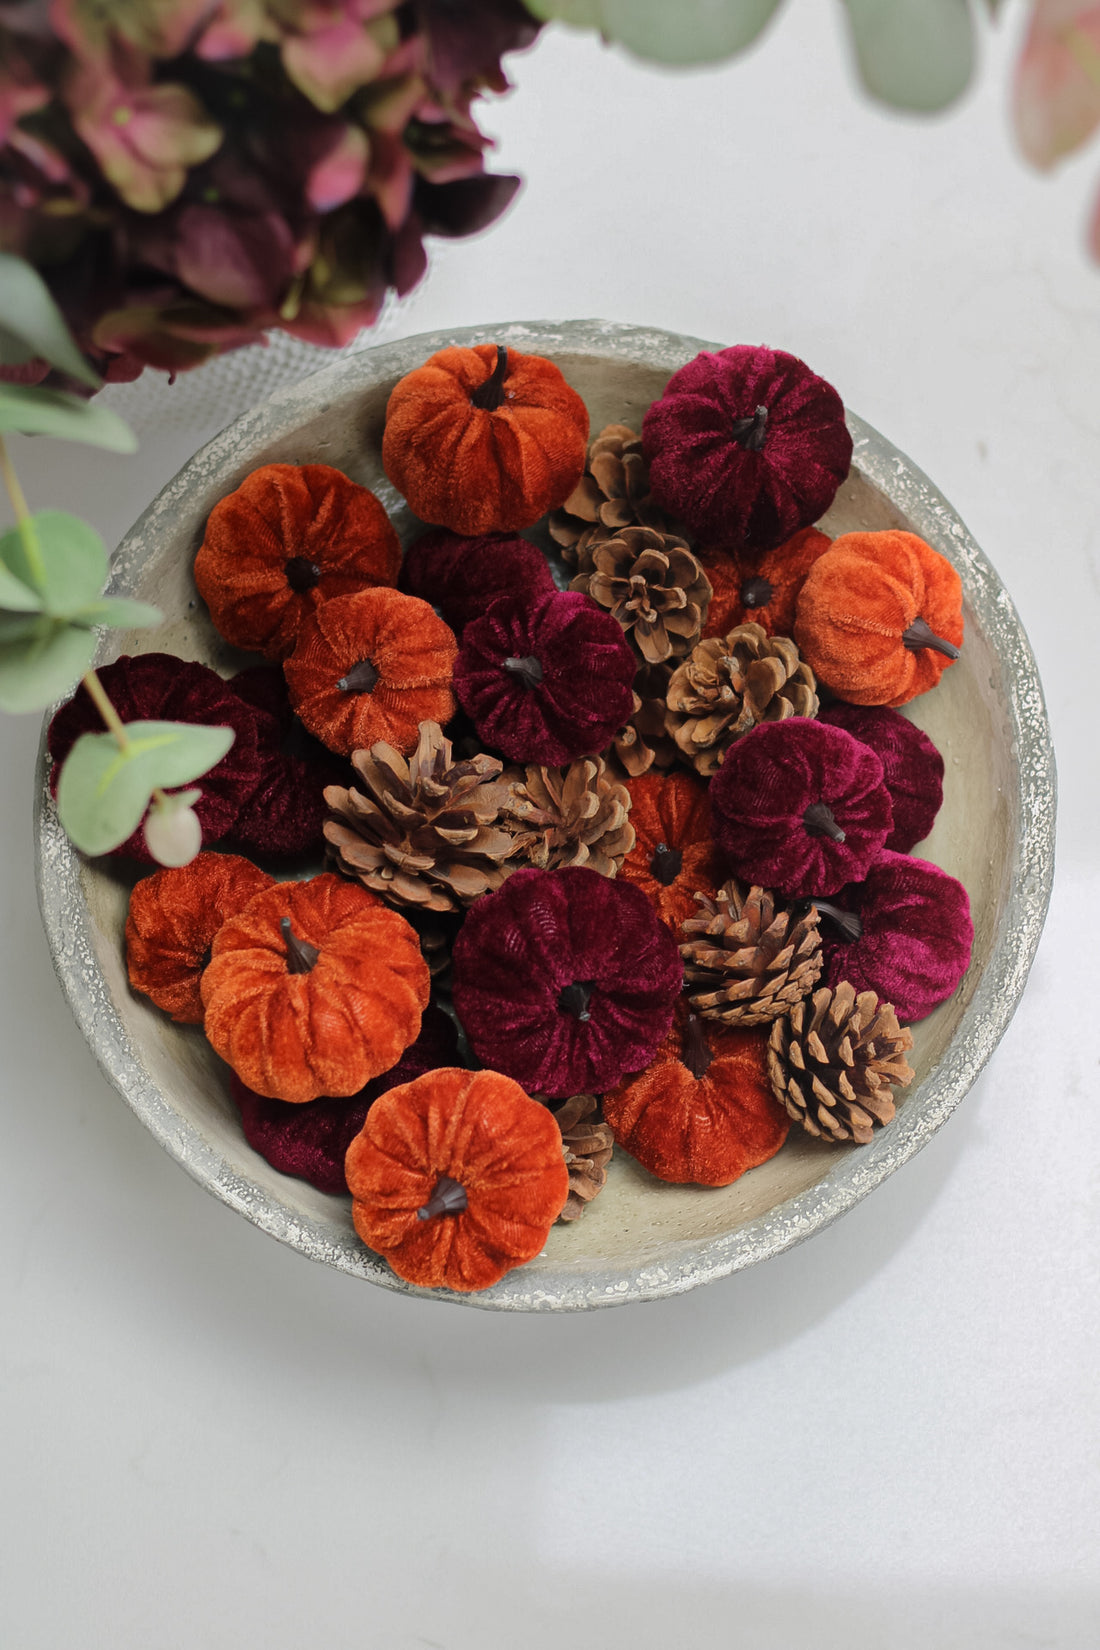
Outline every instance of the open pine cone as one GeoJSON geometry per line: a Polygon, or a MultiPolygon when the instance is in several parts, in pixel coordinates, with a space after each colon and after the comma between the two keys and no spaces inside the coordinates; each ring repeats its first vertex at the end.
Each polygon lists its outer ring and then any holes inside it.
{"type": "Polygon", "coordinates": [[[704,777],[711,777],[720,765],[729,745],[760,723],[783,720],[790,716],[815,717],[818,707],[815,677],[790,638],[767,635],[760,625],[749,623],[733,628],[725,637],[700,641],[673,674],[667,693],[667,727],[679,749],[704,777]]]}
{"type": "Polygon", "coordinates": [[[363,789],[328,786],[324,795],[333,815],[323,828],[337,868],[396,906],[435,912],[452,912],[464,909],[483,893],[498,888],[515,866],[512,862],[528,840],[522,832],[499,822],[505,794],[499,780],[503,763],[482,753],[466,761],[453,762],[451,745],[436,722],[421,722],[417,747],[407,761],[384,741],[351,757],[363,789]]]}
{"type": "Polygon", "coordinates": [[[610,774],[602,757],[580,758],[563,767],[528,766],[526,770],[508,769],[501,778],[505,794],[502,811],[526,833],[522,856],[524,862],[544,870],[586,865],[606,876],[614,876],[634,845],[635,833],[627,818],[632,800],[626,786],[610,774]]]}
{"type": "Polygon", "coordinates": [[[586,571],[586,553],[599,542],[634,524],[663,529],[669,525],[667,518],[650,497],[648,470],[642,455],[641,436],[624,425],[614,424],[605,427],[589,444],[586,471],[565,504],[548,518],[551,536],[561,548],[564,561],[586,571]]]}
{"type": "Polygon", "coordinates": [[[909,1084],[914,1074],[902,1055],[913,1046],[909,1028],[900,1028],[894,1010],[870,991],[857,994],[849,982],[841,982],[834,991],[822,986],[812,998],[795,1005],[788,1017],[775,1021],[768,1045],[768,1071],[773,1090],[792,1118],[812,1134],[832,1141],[870,1142],[874,1127],[889,1122],[896,1113],[891,1088],[909,1084]]]}
{"type": "Polygon", "coordinates": [[[617,732],[607,753],[629,778],[635,778],[652,768],[667,769],[675,765],[678,759],[678,750],[665,727],[666,713],[665,696],[672,671],[668,665],[642,667],[635,679],[633,709],[630,717],[617,732]]]}
{"type": "Polygon", "coordinates": [[[595,1095],[579,1094],[568,1099],[555,1110],[554,1114],[562,1133],[563,1149],[569,1176],[569,1194],[557,1219],[568,1222],[578,1219],[607,1181],[606,1167],[613,1153],[614,1138],[609,1124],[598,1121],[599,1105],[595,1095]]]}
{"type": "Polygon", "coordinates": [[[582,570],[570,586],[588,595],[618,620],[644,664],[654,665],[687,653],[700,636],[713,593],[704,570],[684,539],[643,526],[631,526],[589,548],[590,569],[582,570]]]}
{"type": "Polygon", "coordinates": [[[753,886],[746,895],[735,880],[729,880],[712,899],[704,893],[694,893],[701,912],[682,923],[685,990],[694,1011],[702,1017],[744,1027],[767,1023],[785,1014],[813,990],[823,968],[817,909],[812,906],[801,917],[794,909],[778,906],[772,893],[753,886]]]}

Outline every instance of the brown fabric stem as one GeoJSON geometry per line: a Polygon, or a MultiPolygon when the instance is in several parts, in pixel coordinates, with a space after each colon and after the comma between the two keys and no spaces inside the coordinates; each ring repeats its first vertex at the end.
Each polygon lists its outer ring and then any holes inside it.
{"type": "Polygon", "coordinates": [[[854,943],[862,937],[863,929],[862,921],[857,913],[848,911],[826,901],[818,899],[813,899],[808,903],[834,924],[841,938],[847,942],[854,943]]]}
{"type": "Polygon", "coordinates": [[[902,642],[908,650],[917,651],[923,648],[933,649],[953,661],[960,657],[960,650],[953,644],[933,632],[925,620],[918,616],[902,634],[902,642]]]}
{"type": "Polygon", "coordinates": [[[681,850],[669,847],[663,842],[659,842],[651,858],[649,866],[650,873],[665,887],[669,887],[681,873],[683,862],[683,854],[681,850]]]}
{"type": "Polygon", "coordinates": [[[740,592],[742,607],[751,610],[765,606],[771,601],[774,594],[774,587],[763,575],[755,575],[743,581],[740,592]]]}
{"type": "Polygon", "coordinates": [[[293,934],[290,917],[282,917],[279,924],[280,930],[286,945],[288,973],[297,974],[305,974],[311,972],[320,955],[319,948],[293,934]]]}
{"type": "Polygon", "coordinates": [[[702,1020],[697,1014],[690,1014],[687,1018],[682,1044],[681,1061],[697,1080],[702,1079],[705,1075],[715,1057],[707,1043],[702,1020]]]}
{"type": "Polygon", "coordinates": [[[507,657],[503,662],[503,668],[518,677],[526,688],[531,689],[538,685],[543,680],[543,671],[539,659],[533,655],[522,657],[507,657]]]}
{"type": "Polygon", "coordinates": [[[289,586],[296,593],[305,593],[316,586],[322,575],[322,569],[317,563],[304,556],[298,555],[289,558],[286,564],[286,575],[289,586]]]}
{"type": "Polygon", "coordinates": [[[575,982],[561,989],[558,998],[558,1005],[562,1010],[571,1014],[580,1022],[588,1022],[591,1017],[589,1005],[595,982],[575,982]]]}
{"type": "Polygon", "coordinates": [[[738,418],[733,421],[732,434],[735,441],[746,451],[760,452],[765,445],[768,416],[768,408],[759,404],[751,417],[738,418]]]}
{"type": "Polygon", "coordinates": [[[336,685],[339,690],[346,693],[359,693],[372,694],[379,679],[379,671],[370,659],[365,659],[356,664],[336,685]]]}
{"type": "Polygon", "coordinates": [[[846,839],[845,832],[837,823],[831,808],[827,804],[819,802],[811,805],[805,810],[803,818],[806,829],[811,835],[826,836],[838,843],[843,843],[846,839]]]}
{"type": "Polygon", "coordinates": [[[446,1215],[456,1215],[465,1211],[468,1205],[467,1193],[463,1186],[447,1175],[442,1175],[437,1182],[428,1201],[416,1211],[418,1220],[426,1220],[446,1215]]]}
{"type": "Polygon", "coordinates": [[[508,368],[508,352],[505,346],[497,345],[497,358],[495,367],[491,375],[470,393],[469,399],[472,405],[483,410],[493,411],[501,406],[505,398],[503,387],[508,368]]]}

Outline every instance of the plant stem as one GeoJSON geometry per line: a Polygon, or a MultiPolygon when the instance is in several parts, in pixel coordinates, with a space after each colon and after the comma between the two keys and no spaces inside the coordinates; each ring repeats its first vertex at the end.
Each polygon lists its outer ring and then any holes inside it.
{"type": "Polygon", "coordinates": [[[120,749],[125,753],[130,749],[130,743],[126,728],[103,688],[94,670],[90,670],[83,676],[83,684],[93,701],[107,728],[113,735],[120,749]]]}
{"type": "Polygon", "coordinates": [[[45,580],[45,570],[31,514],[2,435],[0,435],[0,471],[16,517],[17,527],[33,578],[40,584],[45,580]]]}

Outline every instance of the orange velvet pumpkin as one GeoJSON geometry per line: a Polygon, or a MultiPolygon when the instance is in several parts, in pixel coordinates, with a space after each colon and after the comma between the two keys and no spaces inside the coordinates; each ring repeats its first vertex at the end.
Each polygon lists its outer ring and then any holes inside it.
{"type": "Polygon", "coordinates": [[[680,771],[667,774],[649,772],[627,782],[631,800],[630,820],[635,832],[635,845],[620,867],[619,878],[637,885],[646,893],[662,920],[676,931],[682,921],[696,913],[693,892],[713,893],[722,879],[712,835],[708,787],[693,774],[680,771]]]}
{"type": "Polygon", "coordinates": [[[218,931],[201,985],[207,1039],[249,1088],[264,1096],[298,1103],[324,1096],[348,1097],[393,1065],[417,1037],[431,979],[412,925],[363,887],[328,872],[309,881],[281,883],[260,894],[218,931]]]}
{"type": "Polygon", "coordinates": [[[183,867],[162,869],[138,882],[131,893],[125,931],[128,970],[131,987],[149,998],[179,1023],[201,1023],[205,1017],[199,984],[214,938],[223,923],[243,909],[255,895],[274,885],[274,879],[242,856],[204,851],[183,867]]]}
{"type": "Polygon", "coordinates": [[[768,1030],[715,1030],[689,1011],[681,998],[674,1027],[646,1071],[603,1097],[604,1115],[618,1143],[659,1179],[671,1182],[715,1186],[729,1185],[746,1171],[772,1158],[786,1140],[789,1124],[785,1110],[775,1099],[767,1075],[768,1030]]]}
{"type": "Polygon", "coordinates": [[[388,401],[382,451],[385,472],[422,520],[467,536],[520,531],[565,502],[584,473],[589,420],[585,405],[552,362],[489,344],[445,348],[398,382],[388,401]]]}
{"type": "Polygon", "coordinates": [[[493,1071],[443,1067],[384,1093],[371,1107],[362,1130],[350,1146],[344,1163],[356,1230],[366,1245],[384,1256],[400,1278],[423,1287],[470,1291],[489,1287],[512,1268],[533,1258],[541,1249],[570,1192],[561,1134],[551,1111],[529,1098],[516,1081],[493,1071]]]}
{"type": "Polygon", "coordinates": [[[212,510],[194,566],[195,581],[219,633],[236,647],[263,652],[269,660],[282,661],[292,651],[302,620],[323,602],[373,585],[395,585],[401,557],[400,543],[383,506],[371,492],[329,465],[269,464],[258,469],[212,510]]]}
{"type": "Polygon", "coordinates": [[[946,667],[957,658],[963,635],[961,579],[950,562],[916,535],[898,530],[844,534],[814,563],[798,596],[794,638],[815,674],[841,699],[857,704],[898,707],[935,686],[946,667]]]}
{"type": "Polygon", "coordinates": [[[304,725],[332,751],[346,756],[384,740],[405,756],[417,745],[419,724],[425,720],[445,724],[456,712],[451,685],[457,649],[456,637],[426,601],[382,587],[334,599],[320,608],[303,623],[295,651],[284,667],[291,703],[304,725]]]}
{"type": "Polygon", "coordinates": [[[768,635],[791,636],[795,617],[796,599],[811,568],[832,542],[827,535],[809,526],[761,558],[751,561],[724,554],[702,557],[714,593],[702,634],[703,638],[724,637],[731,629],[749,622],[759,624],[768,635]]]}

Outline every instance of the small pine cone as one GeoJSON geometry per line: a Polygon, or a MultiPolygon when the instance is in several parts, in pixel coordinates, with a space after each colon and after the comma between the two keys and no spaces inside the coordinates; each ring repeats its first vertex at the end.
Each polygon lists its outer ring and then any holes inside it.
{"type": "Polygon", "coordinates": [[[783,720],[791,716],[815,717],[819,706],[813,672],[801,657],[793,639],[768,636],[759,624],[749,623],[734,628],[725,637],[702,640],[672,675],[667,694],[667,727],[677,746],[704,777],[711,777],[720,765],[729,745],[760,723],[783,720]]]}
{"type": "Polygon", "coordinates": [[[606,762],[599,756],[578,759],[561,768],[534,766],[506,770],[501,781],[504,793],[502,812],[525,833],[521,857],[523,862],[545,870],[586,865],[606,876],[614,876],[634,845],[635,832],[627,817],[632,801],[626,786],[608,772],[606,762]]]}
{"type": "Polygon", "coordinates": [[[580,572],[570,587],[588,595],[617,619],[644,664],[656,665],[689,652],[701,634],[712,596],[711,582],[684,539],[643,526],[631,526],[591,548],[590,568],[580,572]]]}
{"type": "Polygon", "coordinates": [[[599,1106],[595,1095],[579,1094],[568,1099],[553,1113],[562,1133],[563,1148],[569,1176],[569,1194],[557,1219],[567,1222],[575,1221],[583,1214],[587,1205],[604,1186],[607,1176],[607,1165],[612,1156],[614,1140],[610,1126],[599,1120],[599,1106]]]}
{"type": "Polygon", "coordinates": [[[498,888],[515,866],[512,862],[525,845],[525,836],[500,818],[504,794],[498,782],[503,764],[484,753],[465,761],[452,762],[452,747],[436,722],[421,722],[418,746],[407,761],[384,741],[351,757],[363,790],[331,786],[324,793],[332,815],[323,829],[335,867],[398,907],[437,913],[461,911],[483,893],[498,888]]]}
{"type": "Polygon", "coordinates": [[[626,527],[640,525],[663,529],[669,526],[668,519],[650,497],[648,470],[643,458],[641,436],[624,425],[611,424],[603,429],[589,445],[586,472],[564,505],[549,516],[549,530],[567,564],[585,571],[589,550],[626,527]]]}
{"type": "Polygon", "coordinates": [[[671,675],[671,669],[667,665],[646,667],[639,672],[635,680],[633,710],[630,718],[618,731],[607,754],[629,778],[636,778],[653,767],[666,771],[677,763],[679,753],[665,726],[666,714],[665,696],[671,675]]]}
{"type": "Polygon", "coordinates": [[[914,1074],[902,1055],[914,1045],[909,1028],[900,1028],[894,1009],[869,991],[856,995],[853,985],[844,980],[833,990],[823,986],[812,997],[795,1006],[788,1017],[775,1021],[769,1041],[768,1070],[774,1092],[792,1118],[812,1134],[832,1141],[870,1142],[874,1127],[888,1122],[896,1115],[891,1087],[908,1085],[914,1074]]]}
{"type": "Polygon", "coordinates": [[[681,924],[686,941],[679,946],[685,965],[685,991],[695,1012],[705,1018],[743,1027],[767,1023],[785,1014],[814,989],[823,967],[817,908],[812,906],[801,916],[795,908],[777,907],[772,893],[753,886],[746,895],[735,880],[729,880],[712,899],[702,892],[694,895],[701,912],[681,924]]]}
{"type": "Polygon", "coordinates": [[[461,924],[459,918],[442,913],[438,915],[429,911],[425,915],[406,907],[405,913],[417,934],[422,954],[429,967],[433,989],[449,989],[451,970],[451,955],[453,942],[461,924]]]}

